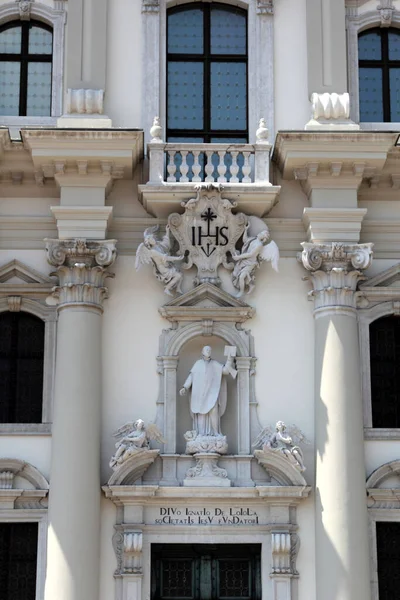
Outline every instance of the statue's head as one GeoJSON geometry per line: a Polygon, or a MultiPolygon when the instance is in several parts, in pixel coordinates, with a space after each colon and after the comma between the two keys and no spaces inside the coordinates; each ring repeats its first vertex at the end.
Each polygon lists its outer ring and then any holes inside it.
{"type": "Polygon", "coordinates": [[[144,243],[146,247],[151,248],[155,246],[157,242],[156,243],[156,239],[153,235],[149,234],[151,235],[147,235],[144,240],[144,243]]]}
{"type": "Polygon", "coordinates": [[[212,358],[211,357],[211,352],[212,350],[210,346],[204,346],[202,350],[202,354],[203,358],[208,359],[212,358]]]}
{"type": "Polygon", "coordinates": [[[266,230],[262,230],[257,236],[257,237],[262,243],[266,243],[268,241],[269,237],[269,232],[266,230]]]}
{"type": "Polygon", "coordinates": [[[285,423],[282,421],[278,421],[276,424],[276,431],[281,432],[283,432],[286,428],[285,423]]]}
{"type": "Polygon", "coordinates": [[[137,419],[134,424],[136,429],[136,430],[140,430],[144,429],[144,421],[141,419],[137,419]]]}

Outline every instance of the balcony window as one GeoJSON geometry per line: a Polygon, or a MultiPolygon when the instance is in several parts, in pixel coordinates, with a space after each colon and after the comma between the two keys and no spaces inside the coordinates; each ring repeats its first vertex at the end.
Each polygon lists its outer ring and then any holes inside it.
{"type": "Polygon", "coordinates": [[[248,139],[247,76],[247,15],[245,11],[235,7],[213,3],[195,4],[169,9],[167,16],[167,140],[171,142],[183,141],[196,143],[246,143],[248,139]]]}

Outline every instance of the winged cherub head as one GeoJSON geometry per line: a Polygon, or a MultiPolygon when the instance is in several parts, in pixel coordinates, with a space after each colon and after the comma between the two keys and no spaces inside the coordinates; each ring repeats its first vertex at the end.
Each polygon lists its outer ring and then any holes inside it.
{"type": "Polygon", "coordinates": [[[278,421],[276,424],[276,431],[281,432],[285,431],[286,427],[284,422],[282,421],[278,421]]]}
{"type": "Polygon", "coordinates": [[[144,429],[144,425],[145,425],[143,420],[141,419],[139,419],[135,421],[134,426],[136,430],[140,430],[144,429]]]}

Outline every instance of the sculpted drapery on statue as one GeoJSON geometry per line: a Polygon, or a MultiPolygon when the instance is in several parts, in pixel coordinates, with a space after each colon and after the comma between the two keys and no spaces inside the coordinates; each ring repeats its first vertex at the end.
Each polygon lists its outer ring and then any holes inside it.
{"type": "Polygon", "coordinates": [[[180,395],[185,395],[187,390],[191,389],[191,395],[190,408],[193,419],[193,430],[199,436],[222,436],[220,425],[220,420],[225,412],[227,403],[227,383],[224,375],[230,375],[235,379],[237,373],[233,365],[233,359],[236,349],[232,347],[225,347],[228,348],[226,365],[224,365],[211,358],[211,346],[205,346],[202,350],[202,358],[195,362],[183,386],[180,391],[180,395]]]}

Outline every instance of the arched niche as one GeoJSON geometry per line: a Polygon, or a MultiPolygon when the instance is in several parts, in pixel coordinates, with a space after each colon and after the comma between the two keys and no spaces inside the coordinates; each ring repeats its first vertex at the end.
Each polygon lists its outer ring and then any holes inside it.
{"type": "Polygon", "coordinates": [[[254,310],[248,305],[209,283],[203,284],[175,299],[160,309],[160,313],[171,322],[171,328],[163,331],[160,340],[160,354],[158,358],[158,371],[160,375],[160,389],[157,414],[157,424],[164,433],[163,464],[167,462],[165,455],[178,456],[185,452],[184,433],[193,427],[188,404],[188,395],[181,397],[179,391],[195,361],[200,358],[202,346],[209,345],[213,348],[213,358],[225,364],[224,349],[226,345],[237,347],[236,365],[237,373],[236,381],[227,376],[228,386],[228,405],[226,413],[222,419],[222,431],[227,437],[230,455],[248,457],[250,462],[251,438],[259,429],[257,416],[253,373],[255,368],[254,343],[251,332],[243,329],[242,324],[254,315],[254,310]]]}

